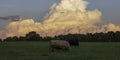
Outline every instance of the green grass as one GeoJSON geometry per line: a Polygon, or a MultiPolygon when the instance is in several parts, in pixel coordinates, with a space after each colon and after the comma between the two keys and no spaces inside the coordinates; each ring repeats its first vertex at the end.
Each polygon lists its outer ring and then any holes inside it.
{"type": "Polygon", "coordinates": [[[69,52],[64,52],[60,51],[52,52],[49,51],[49,43],[47,42],[0,42],[0,60],[120,60],[120,43],[88,43],[84,42],[80,43],[81,44],[77,47],[78,46],[72,46],[72,50],[69,52]]]}

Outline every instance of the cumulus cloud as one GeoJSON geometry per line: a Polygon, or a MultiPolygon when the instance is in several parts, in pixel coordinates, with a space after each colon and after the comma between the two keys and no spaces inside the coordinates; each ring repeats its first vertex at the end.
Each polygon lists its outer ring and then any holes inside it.
{"type": "Polygon", "coordinates": [[[98,9],[91,10],[93,11],[86,10],[87,6],[89,3],[87,1],[83,0],[61,0],[61,2],[60,3],[56,3],[52,5],[51,10],[44,18],[44,21],[42,22],[36,22],[32,19],[28,19],[12,22],[11,23],[7,25],[6,29],[2,30],[0,33],[1,33],[0,37],[18,36],[23,36],[27,33],[31,31],[35,31],[41,35],[42,36],[53,36],[63,34],[73,33],[71,34],[79,33],[83,34],[88,33],[105,32],[110,31],[120,31],[120,26],[115,25],[111,23],[111,24],[100,26],[102,27],[99,27],[95,24],[99,24],[101,22],[101,18],[102,14],[98,9]]]}
{"type": "Polygon", "coordinates": [[[101,13],[100,11],[96,9],[91,11],[87,11],[86,9],[88,4],[90,4],[86,1],[82,0],[63,0],[59,3],[52,4],[54,5],[51,7],[51,10],[47,16],[45,16],[45,19],[43,23],[45,25],[53,25],[48,28],[49,29],[55,29],[51,27],[54,25],[56,28],[57,29],[62,29],[67,32],[64,33],[86,33],[86,32],[88,29],[96,27],[95,24],[99,23],[101,19],[100,19],[102,14],[101,13]]]}

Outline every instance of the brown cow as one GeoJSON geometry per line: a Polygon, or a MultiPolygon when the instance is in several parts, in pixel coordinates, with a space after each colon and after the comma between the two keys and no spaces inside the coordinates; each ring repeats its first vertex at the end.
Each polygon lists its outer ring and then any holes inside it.
{"type": "Polygon", "coordinates": [[[69,42],[68,42],[64,40],[51,40],[50,43],[50,47],[51,51],[58,50],[65,50],[69,51],[71,48],[69,42]]]}

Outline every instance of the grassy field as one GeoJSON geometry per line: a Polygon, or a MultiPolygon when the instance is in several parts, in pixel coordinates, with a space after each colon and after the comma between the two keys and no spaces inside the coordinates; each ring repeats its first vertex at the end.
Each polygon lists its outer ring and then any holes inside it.
{"type": "Polygon", "coordinates": [[[52,52],[49,51],[49,43],[47,42],[0,42],[0,60],[120,60],[120,43],[83,43],[85,42],[80,43],[79,47],[75,46],[72,46],[72,50],[69,52],[64,52],[60,51],[52,52]]]}

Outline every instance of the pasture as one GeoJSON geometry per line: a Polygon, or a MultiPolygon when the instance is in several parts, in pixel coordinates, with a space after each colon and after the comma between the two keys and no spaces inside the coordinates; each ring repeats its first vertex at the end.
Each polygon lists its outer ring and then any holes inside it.
{"type": "Polygon", "coordinates": [[[72,50],[69,52],[60,51],[50,52],[49,49],[49,42],[43,42],[37,41],[39,42],[0,42],[0,60],[120,60],[120,43],[95,43],[89,42],[91,43],[87,42],[81,42],[79,46],[72,46],[72,50]]]}

